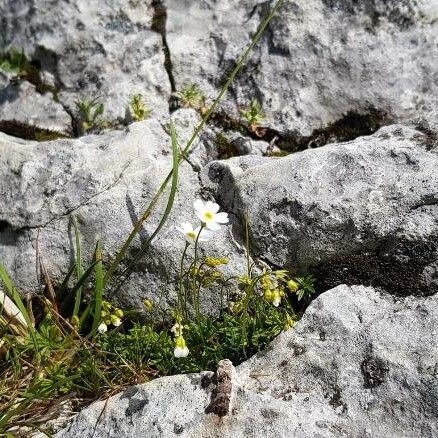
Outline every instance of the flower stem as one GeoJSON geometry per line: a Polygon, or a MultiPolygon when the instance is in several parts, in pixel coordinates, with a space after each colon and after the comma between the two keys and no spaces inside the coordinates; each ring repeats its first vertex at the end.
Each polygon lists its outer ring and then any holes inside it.
{"type": "Polygon", "coordinates": [[[186,316],[187,312],[186,303],[186,296],[183,278],[184,262],[187,251],[189,244],[190,243],[186,242],[185,245],[183,253],[181,259],[180,267],[179,284],[177,294],[178,302],[177,307],[180,314],[184,314],[186,316]]]}
{"type": "Polygon", "coordinates": [[[197,320],[199,317],[200,312],[199,293],[196,287],[196,279],[197,275],[196,268],[197,270],[198,252],[198,244],[199,238],[206,224],[202,223],[198,234],[196,238],[194,250],[194,257],[193,266],[194,272],[192,282],[192,290],[194,307],[196,318],[197,320]]]}

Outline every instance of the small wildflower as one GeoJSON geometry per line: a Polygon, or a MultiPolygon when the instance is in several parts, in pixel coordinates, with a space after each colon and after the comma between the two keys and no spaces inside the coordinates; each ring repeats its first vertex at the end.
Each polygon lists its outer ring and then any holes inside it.
{"type": "Polygon", "coordinates": [[[175,339],[175,343],[174,356],[177,358],[187,357],[189,353],[189,350],[186,345],[185,339],[180,335],[175,339]]]}
{"type": "Polygon", "coordinates": [[[224,257],[218,258],[207,256],[206,258],[205,256],[204,262],[207,266],[212,267],[220,266],[221,265],[228,264],[228,258],[224,257]]]}
{"type": "Polygon", "coordinates": [[[291,280],[288,281],[287,284],[288,289],[292,292],[296,292],[298,290],[299,286],[299,284],[295,281],[291,279],[291,280]]]}
{"type": "Polygon", "coordinates": [[[194,243],[198,240],[198,242],[203,242],[208,240],[208,232],[205,230],[201,230],[201,227],[197,227],[195,230],[193,227],[189,222],[185,222],[180,225],[182,226],[178,227],[179,232],[180,230],[184,235],[186,240],[189,244],[194,243]]]}
{"type": "Polygon", "coordinates": [[[220,229],[220,224],[227,224],[229,221],[228,214],[224,212],[218,213],[219,209],[219,205],[210,201],[204,202],[198,199],[194,203],[195,214],[208,229],[214,231],[220,229]]]}
{"type": "Polygon", "coordinates": [[[111,315],[111,324],[116,327],[120,326],[121,324],[121,319],[115,315],[111,315]]]}
{"type": "Polygon", "coordinates": [[[276,307],[278,307],[281,302],[281,295],[279,290],[278,289],[274,289],[276,290],[272,291],[272,304],[276,307]]]}
{"type": "Polygon", "coordinates": [[[143,304],[147,310],[151,310],[153,307],[153,303],[152,301],[148,299],[144,299],[143,302],[143,304]]]}
{"type": "Polygon", "coordinates": [[[123,310],[118,308],[114,310],[114,315],[115,315],[119,318],[123,318],[123,310]]]}
{"type": "Polygon", "coordinates": [[[175,325],[169,330],[177,337],[182,336],[182,334],[184,327],[183,325],[177,322],[177,323],[173,324],[175,325]]]}
{"type": "Polygon", "coordinates": [[[98,326],[97,331],[101,334],[105,333],[108,329],[107,324],[106,324],[103,322],[98,326]]]}
{"type": "Polygon", "coordinates": [[[273,291],[270,289],[265,289],[263,295],[266,300],[266,301],[271,302],[273,299],[273,291]]]}

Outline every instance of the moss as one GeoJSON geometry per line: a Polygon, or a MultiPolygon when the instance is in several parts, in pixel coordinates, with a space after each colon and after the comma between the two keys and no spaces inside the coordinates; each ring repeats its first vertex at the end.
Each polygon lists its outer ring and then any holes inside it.
{"type": "Polygon", "coordinates": [[[218,133],[215,138],[215,143],[217,150],[219,159],[225,159],[229,158],[240,155],[234,145],[230,142],[226,136],[221,133],[218,133]]]}
{"type": "Polygon", "coordinates": [[[269,154],[270,157],[282,157],[286,156],[290,154],[290,152],[282,149],[280,149],[275,151],[274,151],[269,154]]]}
{"type": "Polygon", "coordinates": [[[44,141],[48,141],[55,140],[61,138],[69,138],[69,136],[65,133],[50,130],[27,124],[14,120],[11,121],[0,121],[0,131],[6,134],[16,137],[28,140],[44,141]]]}
{"type": "Polygon", "coordinates": [[[396,296],[427,296],[438,292],[437,286],[427,284],[423,278],[423,272],[426,266],[434,262],[438,248],[436,239],[429,242],[401,240],[397,242],[387,241],[374,251],[365,253],[339,255],[323,263],[314,271],[318,279],[318,292],[333,288],[341,284],[355,285],[360,284],[367,286],[379,287],[396,296]]]}

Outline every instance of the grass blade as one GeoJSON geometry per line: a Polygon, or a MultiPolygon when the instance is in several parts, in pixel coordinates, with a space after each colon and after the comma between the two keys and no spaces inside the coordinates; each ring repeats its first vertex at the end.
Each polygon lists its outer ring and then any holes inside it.
{"type": "Polygon", "coordinates": [[[93,334],[96,332],[100,322],[101,314],[101,309],[103,297],[104,281],[102,261],[102,254],[100,242],[98,241],[96,245],[95,254],[95,259],[96,263],[95,268],[95,280],[94,303],[94,311],[92,328],[91,333],[93,334]]]}
{"type": "MultiPolygon", "coordinates": [[[[83,274],[82,265],[82,254],[79,229],[76,217],[73,214],[72,219],[74,227],[75,239],[75,247],[76,253],[75,257],[76,273],[78,284],[83,274]]],[[[75,301],[74,303],[73,316],[78,316],[79,309],[81,302],[83,289],[80,287],[76,289],[75,301]]]]}
{"type": "Polygon", "coordinates": [[[4,285],[7,293],[21,313],[26,322],[30,331],[33,326],[28,312],[19,294],[7,272],[3,265],[0,264],[0,278],[4,285]]]}

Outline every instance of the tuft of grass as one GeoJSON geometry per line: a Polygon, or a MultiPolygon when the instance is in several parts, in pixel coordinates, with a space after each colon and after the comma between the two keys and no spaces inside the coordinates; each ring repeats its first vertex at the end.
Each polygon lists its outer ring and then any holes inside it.
{"type": "Polygon", "coordinates": [[[181,90],[177,93],[177,97],[178,97],[183,108],[193,108],[202,112],[205,112],[205,106],[206,98],[200,89],[197,85],[192,83],[193,84],[187,84],[183,86],[181,90]]]}
{"type": "Polygon", "coordinates": [[[141,94],[135,94],[131,99],[129,105],[129,109],[131,117],[135,121],[140,121],[144,120],[149,117],[151,113],[151,109],[146,106],[144,102],[141,94]]]}
{"type": "Polygon", "coordinates": [[[0,56],[0,70],[7,74],[23,77],[28,75],[30,71],[35,68],[31,65],[23,51],[14,48],[0,56]]]}
{"type": "Polygon", "coordinates": [[[75,101],[75,105],[80,123],[80,127],[83,132],[88,132],[99,127],[102,122],[101,118],[103,114],[104,110],[104,105],[96,99],[84,99],[75,101]]]}
{"type": "Polygon", "coordinates": [[[262,110],[262,107],[259,101],[253,99],[248,107],[244,108],[240,110],[241,114],[247,125],[250,132],[257,133],[260,127],[260,124],[265,120],[265,116],[262,110]]]}

